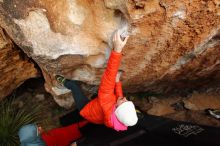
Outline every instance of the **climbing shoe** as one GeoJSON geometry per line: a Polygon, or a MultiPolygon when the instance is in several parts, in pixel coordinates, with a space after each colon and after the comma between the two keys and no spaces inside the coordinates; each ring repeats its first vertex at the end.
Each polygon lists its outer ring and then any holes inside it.
{"type": "Polygon", "coordinates": [[[66,79],[61,75],[56,75],[55,78],[59,84],[63,85],[66,79]]]}

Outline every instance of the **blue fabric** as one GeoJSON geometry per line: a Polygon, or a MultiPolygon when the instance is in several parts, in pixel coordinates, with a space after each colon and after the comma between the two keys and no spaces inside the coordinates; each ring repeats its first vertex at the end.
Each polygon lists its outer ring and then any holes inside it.
{"type": "Polygon", "coordinates": [[[38,134],[37,127],[35,124],[27,124],[29,125],[25,125],[21,127],[18,133],[19,138],[21,143],[21,146],[46,146],[42,139],[41,138],[38,134]]]}

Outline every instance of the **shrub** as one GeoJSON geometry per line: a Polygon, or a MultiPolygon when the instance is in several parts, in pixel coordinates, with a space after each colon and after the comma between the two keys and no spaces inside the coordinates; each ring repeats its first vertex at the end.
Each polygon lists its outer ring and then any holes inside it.
{"type": "Polygon", "coordinates": [[[0,105],[0,142],[1,146],[18,146],[19,144],[19,139],[17,134],[20,127],[26,124],[32,123],[36,123],[41,121],[41,112],[42,106],[38,105],[37,106],[33,105],[31,110],[26,108],[25,106],[22,108],[17,108],[15,104],[14,103],[15,100],[14,99],[10,100],[6,99],[7,100],[2,101],[0,105]]]}

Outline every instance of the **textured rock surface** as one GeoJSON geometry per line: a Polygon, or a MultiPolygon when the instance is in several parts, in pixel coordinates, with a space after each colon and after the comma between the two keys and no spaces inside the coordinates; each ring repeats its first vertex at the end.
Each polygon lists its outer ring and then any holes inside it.
{"type": "Polygon", "coordinates": [[[220,98],[219,94],[202,94],[194,93],[190,98],[186,99],[183,101],[186,108],[192,110],[204,110],[209,108],[214,109],[220,109],[220,98]]]}
{"type": "Polygon", "coordinates": [[[179,121],[186,121],[200,124],[204,125],[215,126],[219,127],[220,125],[220,121],[212,116],[207,114],[205,110],[209,108],[214,109],[220,109],[220,88],[218,89],[210,90],[199,92],[195,92],[190,95],[186,96],[188,97],[182,96],[156,96],[158,97],[151,96],[147,96],[147,95],[141,98],[133,97],[132,98],[136,106],[142,111],[149,114],[166,117],[169,118],[179,121]]]}
{"type": "Polygon", "coordinates": [[[0,101],[6,96],[8,95],[16,88],[20,85],[26,80],[30,78],[36,77],[38,74],[38,72],[33,63],[29,58],[27,58],[25,54],[19,49],[14,46],[12,42],[9,38],[3,31],[4,30],[0,29],[0,76],[0,101]]]}
{"type": "Polygon", "coordinates": [[[135,105],[137,105],[141,110],[146,112],[146,113],[154,115],[163,116],[169,115],[183,110],[186,111],[190,110],[191,111],[204,111],[207,109],[220,109],[220,94],[215,92],[210,92],[212,93],[194,93],[188,97],[179,97],[163,96],[159,98],[157,98],[157,101],[151,101],[150,98],[152,97],[147,97],[148,100],[146,100],[146,98],[140,100],[139,98],[135,98],[134,101],[135,105]]]}
{"type": "Polygon", "coordinates": [[[48,91],[53,94],[56,100],[65,99],[65,103],[59,105],[68,107],[67,103],[72,104],[68,99],[69,94],[64,97],[58,96],[61,92],[55,89],[57,85],[54,81],[54,74],[62,74],[68,78],[77,79],[92,85],[98,85],[112,46],[111,39],[113,32],[117,29],[128,32],[130,37],[123,53],[124,54],[121,67],[126,73],[123,84],[126,91],[134,92],[137,91],[172,92],[178,90],[185,90],[193,88],[204,88],[212,86],[219,85],[220,79],[220,18],[220,0],[195,0],[187,1],[181,0],[177,1],[173,0],[93,0],[30,0],[9,0],[11,1],[2,0],[0,3],[0,11],[1,25],[11,37],[24,51],[27,54],[35,60],[42,69],[46,81],[45,86],[48,91]]]}
{"type": "Polygon", "coordinates": [[[176,112],[172,106],[170,106],[176,103],[181,99],[179,98],[175,97],[177,98],[168,98],[161,100],[157,102],[153,102],[152,104],[152,108],[147,111],[147,113],[152,115],[156,115],[160,116],[169,114],[174,113],[176,112]]]}

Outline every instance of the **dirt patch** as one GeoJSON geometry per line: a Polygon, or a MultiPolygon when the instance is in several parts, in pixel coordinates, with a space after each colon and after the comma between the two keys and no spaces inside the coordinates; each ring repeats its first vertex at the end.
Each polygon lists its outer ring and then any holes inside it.
{"type": "MultiPolygon", "coordinates": [[[[205,109],[209,108],[218,109],[220,106],[220,102],[217,101],[220,100],[220,88],[215,88],[204,91],[200,91],[189,93],[186,95],[162,95],[145,93],[133,94],[126,94],[126,97],[133,101],[138,108],[142,111],[148,114],[166,117],[174,120],[191,122],[204,125],[215,126],[220,127],[220,121],[211,116],[205,113],[205,109]],[[196,106],[189,106],[189,102],[196,106]]],[[[55,102],[52,96],[45,91],[44,86],[44,81],[41,77],[37,79],[33,79],[29,80],[16,90],[13,94],[16,100],[16,105],[20,108],[27,107],[31,110],[32,106],[36,104],[40,104],[45,108],[42,108],[43,112],[42,118],[45,120],[41,123],[45,129],[49,130],[53,128],[60,127],[59,118],[66,114],[75,109],[75,106],[73,106],[68,110],[61,107],[55,102]]]]}
{"type": "Polygon", "coordinates": [[[217,89],[211,89],[204,91],[195,91],[184,96],[174,95],[165,96],[163,95],[147,95],[149,94],[143,95],[130,95],[136,106],[142,111],[148,114],[166,117],[174,120],[181,121],[185,121],[204,125],[215,126],[220,127],[220,120],[216,119],[210,115],[206,113],[206,109],[220,109],[220,101],[219,103],[220,97],[220,92],[219,88],[215,88],[217,89]]]}
{"type": "Polygon", "coordinates": [[[27,80],[24,84],[14,91],[12,95],[9,97],[14,97],[15,99],[15,105],[19,108],[23,108],[24,106],[31,110],[33,105],[40,104],[42,107],[42,123],[38,123],[45,129],[48,130],[54,128],[60,127],[59,118],[69,112],[73,110],[74,110],[74,106],[70,109],[68,110],[61,107],[55,102],[52,96],[45,91],[44,84],[44,80],[41,78],[36,78],[38,79],[33,79],[27,80]]]}

